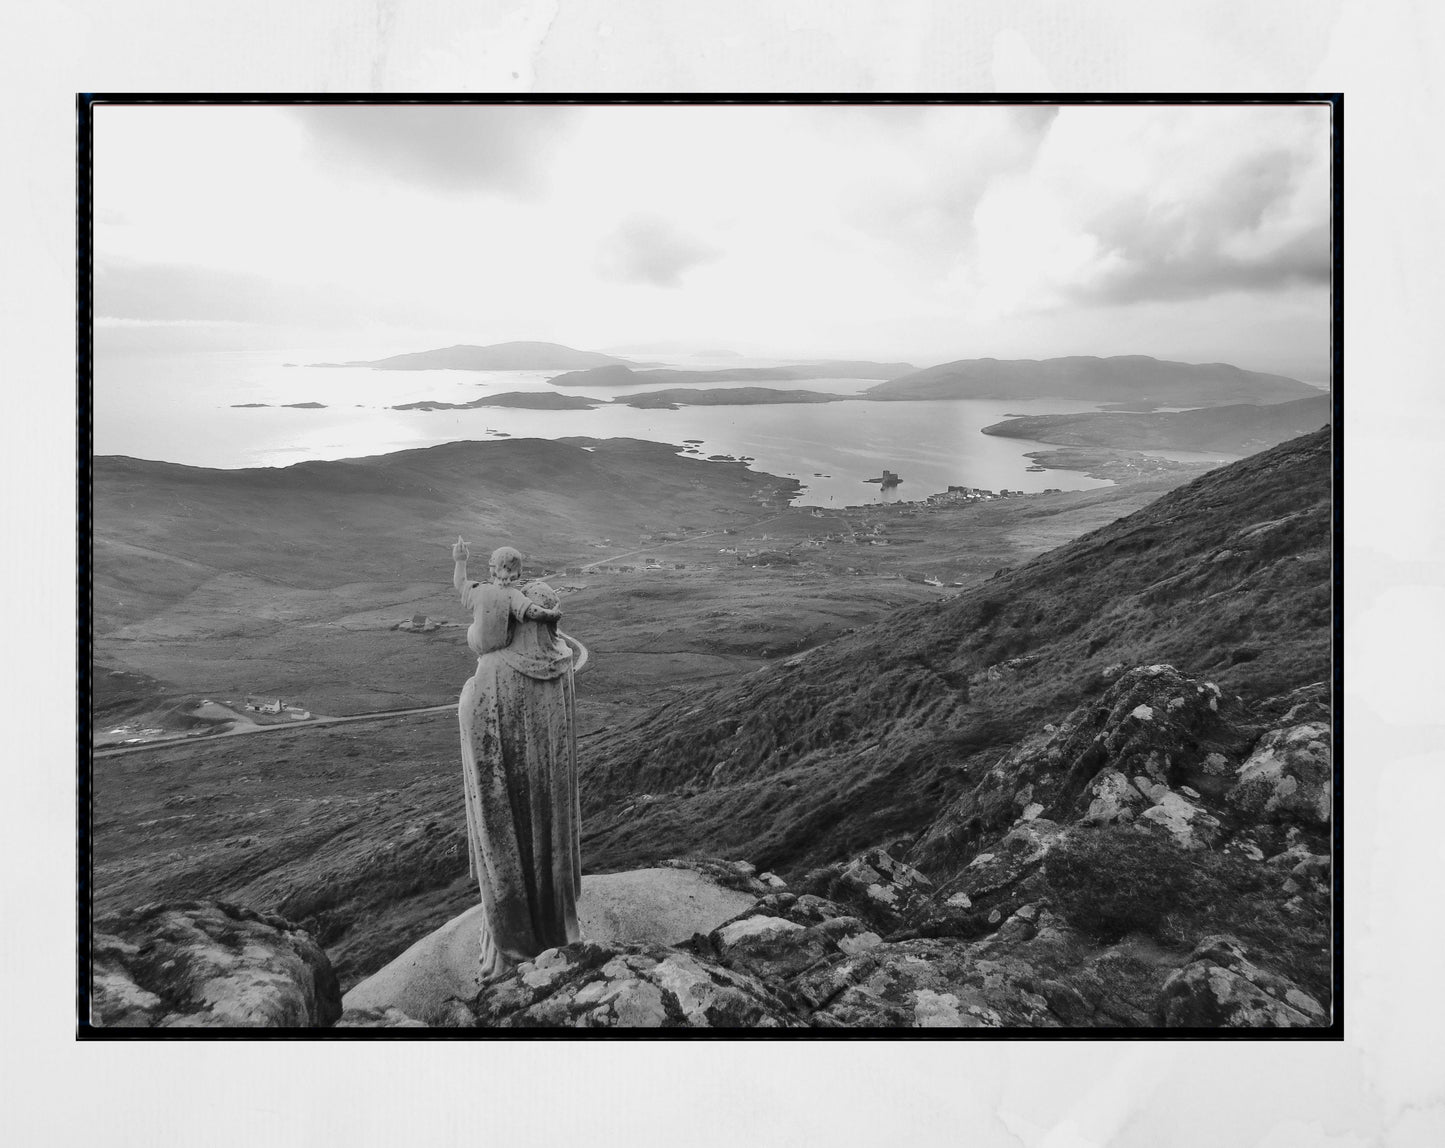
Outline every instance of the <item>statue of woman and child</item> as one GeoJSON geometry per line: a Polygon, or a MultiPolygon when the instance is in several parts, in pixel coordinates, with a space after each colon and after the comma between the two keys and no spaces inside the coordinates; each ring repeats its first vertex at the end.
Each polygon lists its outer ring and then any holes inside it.
{"type": "Polygon", "coordinates": [[[521,580],[522,554],[508,546],[491,554],[489,582],[467,580],[468,547],[460,537],[453,547],[454,585],[473,614],[467,642],[478,657],[476,671],[461,690],[459,712],[470,869],[478,882],[483,910],[480,957],[482,982],[493,981],[544,950],[578,940],[577,903],[581,880],[574,674],[586,662],[587,650],[557,629],[559,596],[546,582],[521,580]]]}

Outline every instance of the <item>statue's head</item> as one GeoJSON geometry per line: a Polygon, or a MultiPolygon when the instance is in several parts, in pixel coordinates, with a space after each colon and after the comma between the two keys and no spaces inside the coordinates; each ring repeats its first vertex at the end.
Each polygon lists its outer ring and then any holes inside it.
{"type": "Polygon", "coordinates": [[[557,609],[561,598],[554,589],[544,582],[536,581],[529,583],[522,591],[529,600],[546,609],[557,609]]]}
{"type": "Polygon", "coordinates": [[[498,582],[507,583],[515,581],[520,578],[523,555],[514,548],[505,546],[497,549],[492,553],[489,565],[492,578],[498,582]]]}

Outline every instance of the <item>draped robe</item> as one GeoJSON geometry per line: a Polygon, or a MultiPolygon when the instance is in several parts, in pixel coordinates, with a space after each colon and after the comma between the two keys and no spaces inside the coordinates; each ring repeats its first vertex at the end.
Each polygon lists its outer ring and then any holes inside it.
{"type": "Polygon", "coordinates": [[[471,871],[478,883],[483,912],[480,961],[483,981],[497,979],[518,963],[580,938],[576,912],[581,877],[573,667],[573,652],[549,624],[524,619],[529,598],[514,586],[470,582],[461,594],[475,614],[468,641],[478,658],[476,670],[461,692],[459,714],[471,871]]]}

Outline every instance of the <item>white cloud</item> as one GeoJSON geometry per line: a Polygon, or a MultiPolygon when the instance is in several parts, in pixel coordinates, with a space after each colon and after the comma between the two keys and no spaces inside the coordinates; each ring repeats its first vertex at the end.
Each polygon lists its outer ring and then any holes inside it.
{"type": "Polygon", "coordinates": [[[1149,353],[1164,343],[1201,347],[1200,330],[1215,333],[1201,354],[1246,365],[1323,358],[1327,295],[1319,280],[1328,206],[1327,111],[1319,108],[956,106],[591,105],[560,109],[449,106],[424,109],[103,107],[96,118],[96,261],[117,271],[157,264],[146,291],[116,305],[115,315],[186,319],[202,300],[221,318],[336,329],[377,323],[456,331],[473,338],[547,337],[580,345],[666,338],[728,339],[791,354],[883,354],[917,361],[977,354],[1149,353]],[[221,304],[244,295],[243,315],[221,304]]]}
{"type": "Polygon", "coordinates": [[[668,288],[681,286],[683,273],[718,257],[720,251],[688,235],[667,220],[656,216],[633,216],[623,221],[616,230],[603,240],[597,262],[598,269],[604,278],[668,288]]]}

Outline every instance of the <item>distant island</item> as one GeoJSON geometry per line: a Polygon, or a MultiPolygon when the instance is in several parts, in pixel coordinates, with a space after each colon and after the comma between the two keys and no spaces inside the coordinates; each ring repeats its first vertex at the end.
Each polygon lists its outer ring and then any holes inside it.
{"type": "Polygon", "coordinates": [[[1042,360],[1001,360],[989,358],[955,361],[900,376],[867,390],[867,399],[891,401],[954,399],[1002,399],[1063,398],[1101,402],[1126,402],[1136,406],[1200,406],[1250,402],[1279,403],[1320,394],[1319,389],[1287,377],[1248,371],[1224,363],[1192,364],[1155,359],[1148,356],[1121,356],[1106,358],[1075,356],[1042,360]]]}
{"type": "Polygon", "coordinates": [[[583,369],[627,362],[613,356],[575,349],[554,343],[516,341],[484,346],[462,345],[397,355],[377,360],[307,364],[313,367],[364,367],[383,370],[504,370],[583,369]]]}
{"type": "Polygon", "coordinates": [[[560,375],[549,380],[554,386],[610,386],[652,383],[680,385],[712,383],[780,381],[823,378],[888,379],[900,372],[913,369],[906,363],[880,363],[838,360],[784,366],[703,370],[658,369],[650,370],[635,370],[625,365],[612,365],[560,375]]]}
{"type": "Polygon", "coordinates": [[[304,409],[326,409],[326,404],[313,401],[283,404],[282,405],[287,408],[304,409]]]}
{"type": "Polygon", "coordinates": [[[641,409],[677,409],[682,405],[714,406],[836,402],[848,397],[805,390],[783,390],[759,387],[737,387],[702,390],[671,389],[620,396],[613,403],[641,409]]]}
{"type": "Polygon", "coordinates": [[[1017,417],[982,428],[982,433],[1068,446],[1089,446],[1128,449],[1150,448],[1249,454],[1317,429],[1331,420],[1330,395],[1321,393],[1302,399],[1267,405],[1235,404],[1166,413],[1092,413],[1017,417]]]}
{"type": "Polygon", "coordinates": [[[466,403],[451,403],[429,400],[397,405],[389,409],[407,411],[413,410],[424,411],[477,409],[484,407],[503,407],[554,410],[590,410],[599,405],[599,401],[582,396],[572,396],[549,392],[507,392],[495,395],[484,396],[466,403]]]}

